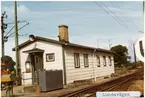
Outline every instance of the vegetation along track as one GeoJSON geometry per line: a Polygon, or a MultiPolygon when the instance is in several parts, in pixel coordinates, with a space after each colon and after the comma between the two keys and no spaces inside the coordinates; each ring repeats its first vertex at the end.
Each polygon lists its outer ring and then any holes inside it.
{"type": "Polygon", "coordinates": [[[129,74],[125,76],[119,77],[121,78],[114,79],[110,81],[108,81],[102,84],[96,85],[91,86],[86,88],[83,88],[79,90],[74,91],[66,94],[61,95],[58,97],[88,97],[97,96],[95,95],[97,91],[112,91],[119,87],[121,85],[135,79],[137,77],[143,76],[143,70],[141,70],[143,69],[139,70],[131,74],[129,74]]]}

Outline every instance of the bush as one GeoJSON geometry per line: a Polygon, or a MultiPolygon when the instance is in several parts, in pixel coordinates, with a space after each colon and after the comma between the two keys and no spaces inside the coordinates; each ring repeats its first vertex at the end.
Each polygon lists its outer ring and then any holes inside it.
{"type": "Polygon", "coordinates": [[[125,66],[129,68],[133,68],[132,69],[139,67],[137,66],[143,66],[144,63],[140,61],[136,62],[135,64],[135,62],[129,63],[128,62],[125,66]]]}

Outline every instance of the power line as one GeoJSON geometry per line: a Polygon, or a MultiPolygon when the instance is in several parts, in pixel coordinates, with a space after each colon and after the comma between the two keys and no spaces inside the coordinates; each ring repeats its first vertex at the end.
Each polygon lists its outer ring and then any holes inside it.
{"type": "MultiPolygon", "coordinates": [[[[26,24],[18,29],[19,30],[20,30],[25,27],[25,26],[29,24],[28,22],[27,24],[26,24]]],[[[7,36],[9,37],[13,35],[14,33],[14,32],[8,35],[7,36]]]]}
{"type": "MultiPolygon", "coordinates": [[[[12,37],[12,36],[15,32],[9,34],[9,32],[11,32],[11,31],[15,26],[12,27],[10,31],[4,36],[4,41],[7,42],[9,37],[12,37]],[[8,34],[9,34],[9,35],[8,34]]],[[[26,24],[18,29],[18,30],[20,30],[25,27],[25,26],[29,24],[27,21],[27,24],[26,24]]],[[[22,34],[20,35],[19,33],[18,36],[27,36],[28,34],[24,34],[22,35],[22,34]]],[[[18,22],[17,22],[18,23],[18,22]]]]}
{"type": "Polygon", "coordinates": [[[13,26],[8,33],[5,34],[5,36],[6,36],[12,31],[15,26],[13,26]]]}
{"type": "MultiPolygon", "coordinates": [[[[110,3],[117,9],[111,1],[110,3]]],[[[126,23],[124,24],[128,27],[126,23]]],[[[121,11],[120,14],[122,14],[121,11]]],[[[127,20],[126,17],[125,19],[127,20]]],[[[113,11],[112,10],[112,12],[113,12],[113,11]]],[[[115,14],[115,13],[114,12],[114,14],[115,14]]],[[[120,18],[120,20],[121,20],[121,19],[120,18]]]]}
{"type": "Polygon", "coordinates": [[[111,49],[111,44],[112,46],[111,41],[111,39],[112,38],[108,39],[109,45],[109,49],[111,49]]]}
{"type": "MultiPolygon", "coordinates": [[[[14,26],[10,29],[11,30],[7,32],[9,33],[5,34],[5,36],[9,36],[8,35],[12,30],[15,26],[14,26]]],[[[21,23],[26,22],[28,24],[30,23],[25,20],[23,21],[19,21],[16,23],[21,23]]],[[[6,23],[9,24],[15,24],[13,23],[6,23]]]]}
{"type": "MultiPolygon", "coordinates": [[[[19,23],[28,22],[26,20],[22,21],[19,20],[17,23],[19,23]]],[[[14,24],[14,22],[9,22],[11,23],[5,23],[8,24],[14,24]]]]}
{"type": "Polygon", "coordinates": [[[104,7],[101,6],[103,5],[101,5],[95,1],[93,2],[96,4],[107,13],[112,16],[112,18],[116,20],[119,24],[125,28],[128,28],[123,24],[116,18],[111,14],[109,13],[111,12],[107,11],[104,7]]]}
{"type": "MultiPolygon", "coordinates": [[[[111,2],[109,2],[111,5],[117,9],[121,7],[118,6],[117,8],[117,5],[115,3],[111,2]]],[[[122,12],[119,13],[122,14],[126,17],[124,17],[127,22],[129,20],[127,19],[125,14],[122,12]]]]}
{"type": "Polygon", "coordinates": [[[108,8],[105,4],[100,1],[100,3],[104,6],[115,16],[118,21],[119,19],[119,22],[123,24],[124,27],[129,29],[127,25],[123,23],[121,19],[117,16],[116,15],[113,11],[108,8]]]}
{"type": "MultiPolygon", "coordinates": [[[[138,29],[138,28],[131,18],[130,17],[130,21],[127,19],[127,15],[123,12],[120,14],[123,14],[126,21],[130,22],[131,22],[134,27],[138,29]]],[[[110,2],[117,10],[118,8],[121,9],[115,2],[110,2]]]]}

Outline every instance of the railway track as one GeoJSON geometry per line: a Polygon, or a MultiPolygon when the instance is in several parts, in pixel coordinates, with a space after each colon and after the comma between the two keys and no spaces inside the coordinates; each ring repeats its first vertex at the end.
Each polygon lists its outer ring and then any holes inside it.
{"type": "Polygon", "coordinates": [[[108,81],[102,84],[90,86],[90,87],[79,89],[81,90],[77,90],[66,94],[64,94],[57,97],[94,97],[96,96],[96,92],[99,91],[112,91],[119,87],[120,85],[124,85],[123,84],[135,79],[137,77],[143,76],[143,70],[139,70],[131,74],[124,76],[121,77],[110,81],[108,81]]]}

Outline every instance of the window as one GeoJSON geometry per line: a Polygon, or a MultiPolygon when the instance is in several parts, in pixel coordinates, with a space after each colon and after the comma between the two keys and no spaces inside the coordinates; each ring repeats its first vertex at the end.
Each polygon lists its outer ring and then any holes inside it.
{"type": "Polygon", "coordinates": [[[48,53],[50,54],[46,54],[46,62],[50,62],[55,61],[55,54],[53,53],[48,53]]]}
{"type": "Polygon", "coordinates": [[[103,56],[103,65],[106,66],[106,58],[107,57],[103,56]]]}
{"type": "Polygon", "coordinates": [[[74,53],[74,62],[75,68],[80,68],[80,60],[79,53],[74,53]]]}
{"type": "Polygon", "coordinates": [[[88,54],[84,54],[84,67],[89,67],[88,58],[88,54]]]}
{"type": "Polygon", "coordinates": [[[97,62],[97,66],[100,67],[100,58],[97,54],[96,56],[97,62]]]}
{"type": "Polygon", "coordinates": [[[111,60],[111,56],[109,56],[109,66],[113,65],[112,64],[111,60]]]}

